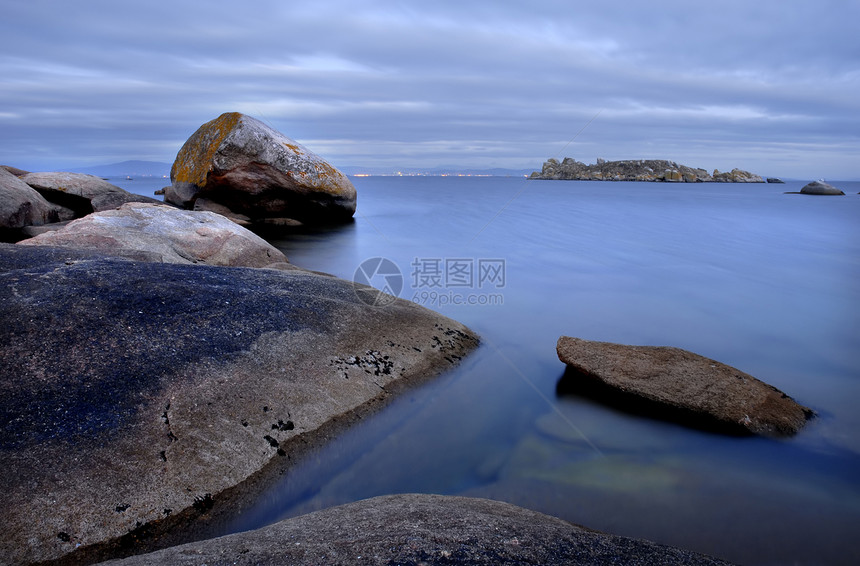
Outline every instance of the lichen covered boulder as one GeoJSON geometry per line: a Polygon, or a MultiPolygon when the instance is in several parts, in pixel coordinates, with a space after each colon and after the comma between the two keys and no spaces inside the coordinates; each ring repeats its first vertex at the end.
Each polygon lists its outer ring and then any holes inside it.
{"type": "Polygon", "coordinates": [[[637,411],[733,434],[757,434],[767,436],[788,436],[797,433],[814,414],[812,410],[799,404],[783,392],[733,367],[680,348],[657,346],[633,346],[561,336],[557,344],[557,355],[568,367],[565,387],[575,391],[584,384],[590,394],[637,411]]]}
{"type": "Polygon", "coordinates": [[[181,148],[171,169],[171,185],[165,189],[164,201],[186,208],[194,208],[198,202],[209,210],[219,207],[230,211],[230,215],[248,220],[251,224],[284,224],[296,221],[311,224],[333,223],[350,220],[356,209],[356,191],[350,180],[320,157],[290,138],[249,116],[234,112],[224,114],[200,127],[181,148]]]}

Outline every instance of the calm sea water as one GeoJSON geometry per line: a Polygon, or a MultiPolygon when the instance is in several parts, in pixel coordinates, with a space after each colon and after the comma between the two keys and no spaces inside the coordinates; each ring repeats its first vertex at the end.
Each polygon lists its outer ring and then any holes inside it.
{"type": "MultiPolygon", "coordinates": [[[[295,264],[352,279],[365,259],[388,258],[400,273],[373,273],[378,261],[363,264],[375,285],[388,285],[401,295],[465,323],[482,336],[484,344],[457,369],[409,393],[302,462],[227,530],[245,530],[317,509],[383,494],[411,491],[497,498],[600,530],[672,544],[746,564],[860,564],[860,276],[860,183],[838,183],[847,197],[786,196],[804,183],[742,185],[570,182],[488,177],[372,177],[353,179],[360,196],[354,224],[274,241],[295,264]],[[624,413],[584,398],[556,393],[564,368],[555,355],[555,342],[562,335],[623,343],[678,346],[733,365],[779,388],[820,414],[799,436],[784,440],[727,437],[624,413]]],[[[130,190],[142,186],[114,181],[130,190]]]]}

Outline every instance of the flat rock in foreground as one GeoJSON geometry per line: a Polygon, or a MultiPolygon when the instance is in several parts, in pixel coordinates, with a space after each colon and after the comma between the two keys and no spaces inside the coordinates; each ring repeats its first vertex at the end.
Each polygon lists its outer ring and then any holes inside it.
{"type": "Polygon", "coordinates": [[[380,406],[395,392],[452,366],[478,343],[472,332],[460,324],[402,299],[381,308],[360,301],[351,282],[302,272],[131,261],[74,249],[0,244],[0,457],[3,463],[0,486],[4,496],[3,535],[0,539],[0,564],[23,564],[61,560],[70,563],[89,563],[191,539],[169,540],[241,498],[245,486],[289,470],[291,457],[380,406]]]}
{"type": "Polygon", "coordinates": [[[725,565],[729,563],[703,555],[646,541],[604,534],[580,527],[559,519],[504,503],[482,499],[431,495],[406,494],[379,497],[321,511],[287,520],[253,531],[188,544],[111,563],[120,566],[134,566],[148,564],[199,565],[346,565],[357,564],[380,565],[402,564],[491,565],[626,565],[725,565]]]}
{"type": "Polygon", "coordinates": [[[287,259],[282,252],[252,232],[213,212],[187,211],[161,204],[139,203],[126,203],[116,209],[93,213],[72,222],[57,230],[43,233],[18,243],[20,245],[57,246],[97,250],[107,255],[118,255],[148,261],[242,267],[265,267],[270,265],[287,263],[287,259]]]}
{"type": "Polygon", "coordinates": [[[729,432],[758,434],[768,436],[784,436],[796,434],[814,414],[812,410],[800,405],[781,391],[735,368],[685,350],[673,347],[631,346],[562,336],[557,343],[558,356],[575,374],[577,380],[594,380],[607,386],[609,391],[618,392],[644,406],[654,406],[658,412],[663,410],[675,417],[729,432]]]}

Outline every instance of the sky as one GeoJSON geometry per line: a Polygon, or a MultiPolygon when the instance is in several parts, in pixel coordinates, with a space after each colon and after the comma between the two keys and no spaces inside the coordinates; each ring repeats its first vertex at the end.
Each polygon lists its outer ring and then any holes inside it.
{"type": "Polygon", "coordinates": [[[340,167],[353,166],[405,169],[444,167],[539,169],[546,159],[572,157],[581,161],[660,158],[710,170],[740,168],[762,175],[806,179],[860,179],[860,0],[680,0],[376,1],[372,0],[256,1],[173,1],[4,0],[0,31],[0,163],[36,171],[65,169],[137,159],[172,163],[181,145],[199,126],[224,112],[237,111],[256,117],[340,167]]]}

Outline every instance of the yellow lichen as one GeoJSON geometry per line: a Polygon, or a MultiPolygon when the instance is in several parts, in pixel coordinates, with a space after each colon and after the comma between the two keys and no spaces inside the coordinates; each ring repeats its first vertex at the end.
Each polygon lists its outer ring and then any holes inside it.
{"type": "Polygon", "coordinates": [[[243,114],[236,112],[222,114],[217,118],[202,125],[181,148],[171,170],[171,180],[175,182],[190,183],[200,187],[205,186],[208,174],[211,169],[212,160],[224,139],[235,127],[243,114]]]}

